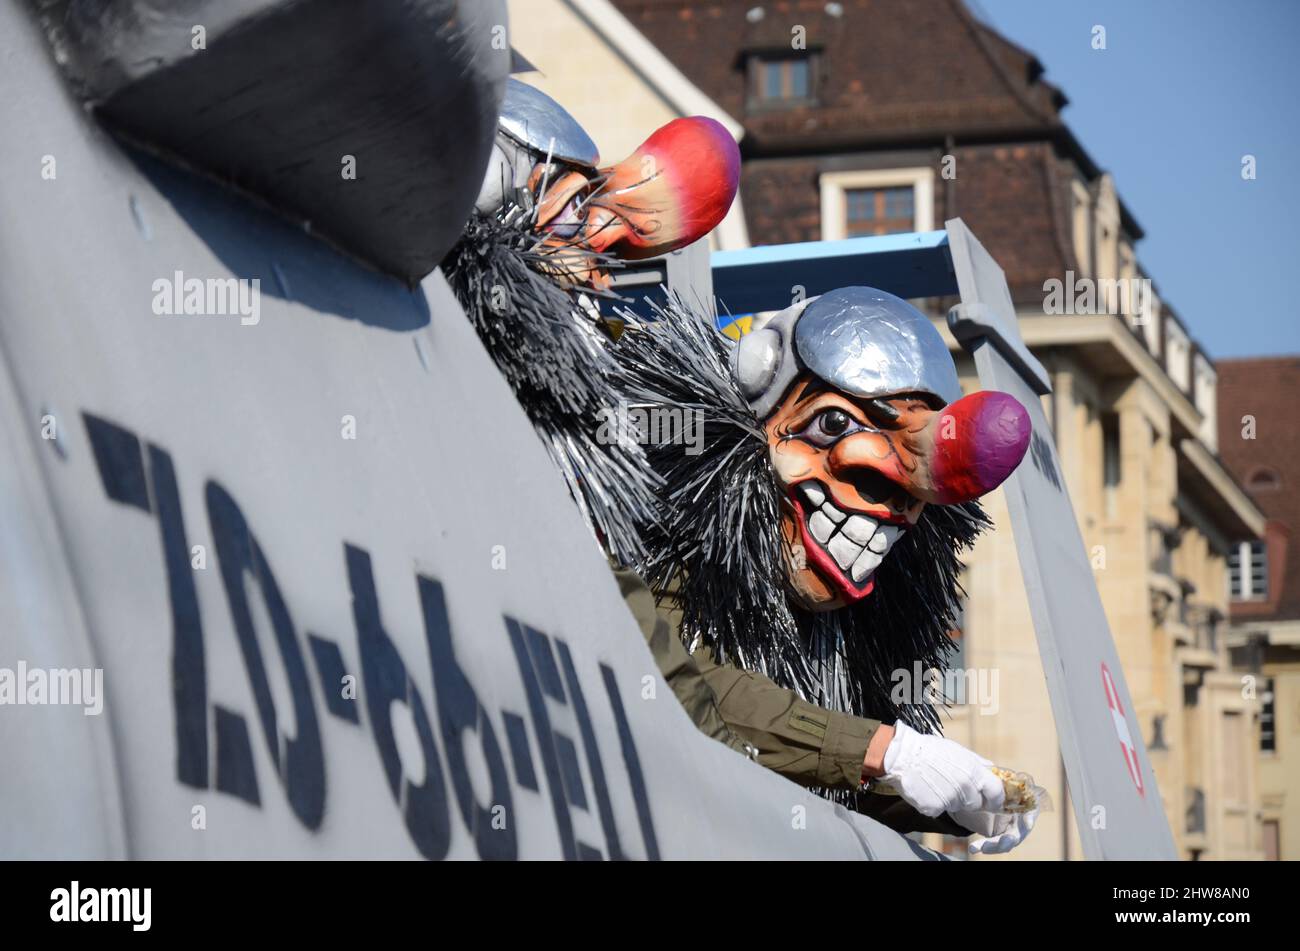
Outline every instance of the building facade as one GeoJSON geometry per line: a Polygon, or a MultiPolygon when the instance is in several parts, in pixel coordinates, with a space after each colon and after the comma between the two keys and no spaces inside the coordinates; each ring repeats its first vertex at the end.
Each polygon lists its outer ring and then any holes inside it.
{"type": "Polygon", "coordinates": [[[1268,859],[1300,860],[1300,536],[1300,423],[1290,405],[1300,391],[1300,356],[1219,361],[1219,441],[1224,461],[1268,518],[1263,539],[1240,538],[1230,551],[1230,623],[1228,639],[1234,666],[1257,696],[1260,706],[1260,729],[1254,752],[1258,761],[1261,798],[1263,851],[1268,859]]]}
{"type": "MultiPolygon", "coordinates": [[[[1045,407],[1054,424],[1062,463],[1180,854],[1188,858],[1242,858],[1262,856],[1258,778],[1253,753],[1260,706],[1231,669],[1223,629],[1227,611],[1227,560],[1235,542],[1260,535],[1264,518],[1219,460],[1215,369],[1136,259],[1141,228],[1119,197],[1112,178],[1095,164],[1059,116],[1066,96],[1042,78],[1042,64],[975,18],[961,0],[528,0],[524,31],[516,20],[511,40],[554,86],[538,83],[570,106],[610,73],[591,69],[573,34],[561,45],[530,25],[579,15],[615,59],[632,51],[627,70],[644,78],[648,61],[634,33],[735,127],[743,158],[740,199],[744,238],[757,245],[931,230],[960,215],[1006,271],[1026,342],[1051,373],[1054,390],[1045,407]]],[[[981,540],[970,560],[958,663],[967,673],[946,733],[1002,765],[1027,771],[1056,794],[1056,807],[1012,858],[1082,858],[1005,501],[999,491],[986,500],[998,529],[981,540]]],[[[601,143],[630,118],[606,106],[575,112],[601,143]]],[[[966,388],[978,387],[973,367],[952,341],[966,388]]],[[[940,325],[950,301],[922,301],[940,325]]],[[[1085,804],[1094,821],[1104,821],[1105,803],[1085,804]]],[[[654,109],[636,120],[640,130],[659,120],[654,109]]]]}

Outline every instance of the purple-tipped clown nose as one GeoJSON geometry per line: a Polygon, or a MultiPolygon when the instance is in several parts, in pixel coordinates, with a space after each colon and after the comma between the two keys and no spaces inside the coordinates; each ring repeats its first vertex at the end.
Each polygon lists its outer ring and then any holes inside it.
{"type": "Polygon", "coordinates": [[[1027,449],[1032,428],[1027,410],[1012,396],[996,391],[982,391],[964,397],[945,408],[929,426],[933,441],[928,470],[930,481],[930,500],[942,504],[953,504],[973,500],[991,491],[1003,482],[1019,464],[1027,449]]]}

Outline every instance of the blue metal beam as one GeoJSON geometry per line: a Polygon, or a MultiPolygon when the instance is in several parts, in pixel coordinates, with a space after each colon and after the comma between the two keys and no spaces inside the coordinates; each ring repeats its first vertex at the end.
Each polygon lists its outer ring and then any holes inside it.
{"type": "Polygon", "coordinates": [[[737,315],[785,308],[794,301],[797,287],[802,287],[804,296],[815,296],[839,287],[854,285],[872,286],[906,299],[913,298],[956,295],[958,291],[948,247],[948,232],[942,230],[825,241],[766,246],[714,253],[711,258],[713,286],[720,314],[737,315]]]}

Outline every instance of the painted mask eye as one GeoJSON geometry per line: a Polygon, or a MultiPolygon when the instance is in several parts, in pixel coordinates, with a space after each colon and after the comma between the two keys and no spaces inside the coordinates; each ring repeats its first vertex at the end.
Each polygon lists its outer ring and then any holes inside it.
{"type": "Polygon", "coordinates": [[[576,195],[564,208],[546,227],[549,232],[564,238],[572,238],[582,230],[584,223],[577,210],[581,199],[576,195]]]}
{"type": "Polygon", "coordinates": [[[819,415],[819,421],[822,431],[831,436],[840,436],[848,429],[852,422],[847,413],[837,409],[830,409],[819,415]]]}
{"type": "Polygon", "coordinates": [[[799,433],[799,437],[821,448],[827,448],[845,435],[868,428],[858,423],[851,415],[839,408],[829,408],[817,414],[804,429],[799,433]]]}

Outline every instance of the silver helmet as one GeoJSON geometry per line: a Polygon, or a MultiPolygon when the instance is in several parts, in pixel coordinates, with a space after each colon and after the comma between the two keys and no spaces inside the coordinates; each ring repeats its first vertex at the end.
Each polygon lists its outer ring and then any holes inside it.
{"type": "Polygon", "coordinates": [[[801,302],[774,315],[767,323],[743,337],[731,357],[731,370],[741,392],[759,418],[764,419],[775,409],[798,376],[807,371],[853,397],[870,398],[906,392],[925,393],[944,406],[962,397],[955,365],[941,335],[925,315],[902,299],[878,289],[859,286],[841,288],[801,302]]]}

